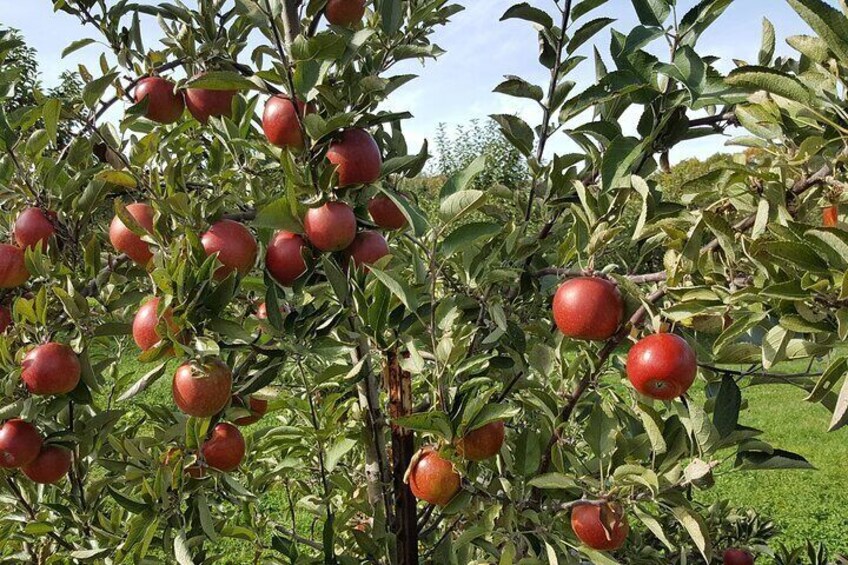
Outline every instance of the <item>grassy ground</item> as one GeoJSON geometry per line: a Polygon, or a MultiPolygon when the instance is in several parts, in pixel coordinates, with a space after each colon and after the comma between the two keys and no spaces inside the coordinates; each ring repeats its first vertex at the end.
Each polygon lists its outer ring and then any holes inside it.
{"type": "Polygon", "coordinates": [[[736,505],[754,508],[773,519],[782,532],[775,541],[791,547],[801,546],[807,540],[824,542],[832,554],[840,552],[848,555],[848,474],[848,428],[830,434],[825,431],[832,415],[821,406],[803,402],[805,392],[791,386],[757,386],[743,390],[744,397],[749,403],[749,409],[743,412],[739,423],[766,431],[763,438],[774,446],[801,454],[815,466],[817,470],[805,471],[790,470],[747,472],[728,472],[727,468],[718,476],[715,488],[703,494],[704,500],[728,499],[736,505]]]}

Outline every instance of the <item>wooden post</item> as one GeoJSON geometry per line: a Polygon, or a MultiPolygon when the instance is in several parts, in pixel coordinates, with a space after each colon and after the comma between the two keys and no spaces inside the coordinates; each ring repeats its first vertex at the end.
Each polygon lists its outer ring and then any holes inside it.
{"type": "MultiPolygon", "coordinates": [[[[408,484],[404,483],[404,477],[414,454],[414,436],[412,431],[391,423],[392,451],[392,472],[394,503],[395,512],[392,527],[397,539],[397,564],[402,565],[418,565],[417,502],[408,484]]],[[[389,412],[392,420],[412,414],[413,407],[412,400],[411,374],[401,369],[396,348],[386,351],[386,363],[384,369],[384,376],[389,395],[389,412]]]]}

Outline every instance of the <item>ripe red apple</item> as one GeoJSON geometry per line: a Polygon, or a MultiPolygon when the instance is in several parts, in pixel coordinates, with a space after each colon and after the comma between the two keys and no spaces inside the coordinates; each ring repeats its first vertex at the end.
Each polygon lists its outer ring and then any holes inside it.
{"type": "Polygon", "coordinates": [[[838,205],[832,205],[827,207],[823,208],[822,213],[822,219],[824,227],[837,227],[839,220],[839,209],[838,205]]]}
{"type": "MultiPolygon", "coordinates": [[[[110,241],[116,250],[129,256],[131,260],[140,265],[146,265],[153,256],[148,243],[143,241],[141,237],[130,230],[119,217],[115,216],[111,223],[109,233],[110,241]]],[[[135,221],[141,227],[148,232],[153,232],[154,209],[149,205],[144,203],[134,203],[126,206],[126,211],[135,221]]]]}
{"type": "Polygon", "coordinates": [[[328,22],[334,25],[345,26],[350,26],[362,20],[365,13],[365,0],[328,0],[325,9],[325,15],[328,22]]]}
{"type": "Polygon", "coordinates": [[[9,308],[5,306],[0,306],[0,333],[4,333],[12,324],[12,316],[11,312],[9,308]]]}
{"type": "Polygon", "coordinates": [[[362,129],[348,129],[341,134],[340,138],[332,143],[327,153],[327,158],[336,168],[340,187],[362,184],[370,184],[379,179],[382,165],[382,159],[379,147],[373,137],[366,131],[362,129]]]}
{"type": "Polygon", "coordinates": [[[233,421],[235,425],[242,426],[247,426],[258,422],[268,410],[268,401],[250,395],[248,407],[245,403],[243,399],[238,397],[233,397],[233,404],[237,406],[249,408],[251,415],[239,418],[233,421]]]}
{"type": "Polygon", "coordinates": [[[210,417],[223,410],[231,398],[232,374],[228,366],[220,360],[214,359],[201,363],[186,363],[179,367],[175,373],[172,385],[172,392],[174,400],[180,410],[188,415],[198,417],[210,417]]]}
{"type": "Polygon", "coordinates": [[[408,474],[409,485],[415,497],[419,499],[438,506],[446,506],[461,489],[461,478],[454,468],[451,462],[441,457],[433,447],[427,447],[422,450],[413,462],[408,474]]]}
{"type": "Polygon", "coordinates": [[[693,384],[697,370],[697,361],[694,351],[684,339],[674,334],[660,333],[645,337],[632,347],[627,357],[626,370],[628,378],[637,391],[652,398],[660,400],[671,400],[684,394],[693,384]]]}
{"type": "MultiPolygon", "coordinates": [[[[263,114],[262,123],[264,133],[270,143],[279,147],[287,147],[293,149],[303,149],[304,141],[295,109],[295,107],[290,98],[284,95],[275,95],[267,101],[263,114]]],[[[302,117],[310,113],[314,113],[314,109],[311,104],[305,104],[298,99],[297,104],[297,111],[302,117]]]]}
{"type": "Polygon", "coordinates": [[[21,248],[7,244],[0,244],[0,288],[9,289],[17,287],[23,284],[29,279],[30,275],[25,263],[25,256],[24,252],[21,248]]]}
{"type": "Polygon", "coordinates": [[[385,239],[380,233],[373,231],[364,231],[357,234],[356,238],[351,245],[345,252],[348,259],[352,259],[356,266],[371,265],[375,263],[380,259],[390,254],[389,248],[385,239]]]}
{"type": "Polygon", "coordinates": [[[161,319],[164,319],[170,330],[174,333],[178,332],[179,328],[174,321],[173,316],[173,308],[167,307],[160,318],[158,314],[158,310],[160,302],[160,298],[154,297],[145,302],[139,309],[134,318],[132,326],[132,331],[134,340],[140,349],[144,351],[151,349],[159,343],[163,337],[158,331],[158,327],[161,319]]]}
{"type": "Polygon", "coordinates": [[[503,421],[495,421],[466,433],[457,443],[457,452],[465,458],[471,461],[482,461],[496,456],[499,452],[504,442],[505,436],[505,425],[503,421]]]}
{"type": "Polygon", "coordinates": [[[258,250],[257,243],[251,232],[241,223],[227,219],[219,221],[212,225],[208,231],[202,235],[201,242],[207,255],[218,254],[218,261],[223,265],[215,271],[214,278],[221,281],[234,271],[238,271],[242,275],[246,274],[254,267],[258,250]]]}
{"type": "Polygon", "coordinates": [[[30,207],[23,211],[16,220],[14,227],[14,234],[16,242],[20,247],[27,248],[33,248],[40,244],[42,249],[46,250],[49,239],[55,234],[55,227],[53,222],[57,219],[55,213],[49,212],[46,215],[40,208],[30,207]]]}
{"type": "Polygon", "coordinates": [[[31,480],[36,483],[43,484],[53,484],[58,482],[69,473],[71,465],[71,451],[58,445],[48,445],[43,447],[34,461],[22,467],[22,472],[31,480]]]}
{"type": "Polygon", "coordinates": [[[183,93],[175,91],[175,83],[160,77],[147,77],[139,81],[134,91],[135,102],[138,103],[145,99],[149,99],[145,116],[152,121],[164,124],[170,124],[177,121],[182,115],[185,107],[183,93]]]}
{"type": "Polygon", "coordinates": [[[305,240],[299,235],[281,230],[273,238],[268,246],[266,257],[266,267],[273,278],[283,286],[291,287],[297,279],[306,272],[307,268],[303,250],[308,250],[305,240]]]}
{"type": "Polygon", "coordinates": [[[405,228],[408,223],[407,218],[396,204],[388,196],[375,196],[368,202],[368,211],[374,222],[378,227],[388,230],[399,230],[405,228]]]}
{"type": "Polygon", "coordinates": [[[20,419],[12,419],[5,422],[0,428],[0,468],[17,468],[29,464],[37,458],[41,450],[43,440],[37,429],[31,424],[20,419]]]}
{"type": "Polygon", "coordinates": [[[357,224],[356,217],[352,209],[346,203],[335,201],[325,203],[322,207],[308,209],[304,221],[304,226],[308,240],[319,250],[329,252],[340,251],[350,246],[356,236],[357,224]]]}
{"type": "Polygon", "coordinates": [[[745,550],[732,548],[724,551],[723,556],[723,565],[753,565],[755,561],[754,556],[745,550]]]}
{"type": "Polygon", "coordinates": [[[79,382],[81,374],[81,366],[78,356],[69,346],[54,342],[49,342],[33,348],[23,359],[21,377],[30,392],[36,395],[50,395],[65,394],[75,389],[79,382]]]}
{"type": "Polygon", "coordinates": [[[235,90],[215,90],[200,88],[188,88],[185,93],[185,102],[188,109],[192,116],[202,124],[206,124],[210,117],[230,117],[232,114],[232,102],[237,93],[235,90]]]}
{"type": "Polygon", "coordinates": [[[223,472],[229,472],[237,469],[244,457],[246,449],[245,440],[238,428],[228,423],[220,423],[214,428],[210,438],[202,445],[201,452],[209,466],[223,472]]]}
{"type": "Polygon", "coordinates": [[[615,284],[607,280],[594,277],[580,277],[567,280],[558,288],[553,301],[553,314],[557,327],[566,336],[573,339],[593,341],[604,341],[613,337],[621,324],[624,311],[623,299],[615,284]]]}
{"type": "Polygon", "coordinates": [[[590,548],[603,551],[609,551],[618,549],[624,544],[629,532],[629,524],[621,506],[616,503],[608,503],[602,506],[591,504],[579,504],[572,509],[571,520],[572,529],[579,539],[590,548]]]}

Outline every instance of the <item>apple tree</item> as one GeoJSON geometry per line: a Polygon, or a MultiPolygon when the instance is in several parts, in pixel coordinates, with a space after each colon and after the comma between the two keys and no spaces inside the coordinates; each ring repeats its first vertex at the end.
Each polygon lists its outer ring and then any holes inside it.
{"type": "MultiPolygon", "coordinates": [[[[80,21],[85,31],[62,55],[102,49],[97,68],[78,67],[83,91],[56,97],[34,90],[31,103],[0,112],[0,186],[8,239],[0,247],[0,361],[4,369],[0,456],[6,512],[0,520],[3,558],[28,562],[241,563],[743,563],[768,550],[771,527],[756,516],[698,502],[697,490],[713,486],[713,470],[725,460],[734,469],[810,468],[804,457],[768,444],[769,433],[739,424],[747,386],[793,385],[833,411],[832,430],[848,423],[847,363],[838,346],[848,330],[845,278],[848,236],[840,220],[847,125],[842,92],[848,54],[848,17],[818,0],[787,0],[816,34],[786,38],[797,57],[775,59],[775,28],[765,19],[758,61],[740,62],[726,75],[716,57],[699,52],[699,40],[733,1],[632,0],[639,26],[619,31],[600,0],[519,2],[501,16],[535,28],[543,84],[511,74],[493,90],[528,102],[536,114],[492,116],[530,177],[515,188],[476,182],[487,169],[485,154],[448,178],[435,194],[420,187],[429,147],[408,148],[402,128],[410,113],[387,111],[383,101],[412,80],[411,63],[441,55],[431,36],[463,8],[446,0],[200,0],[196,3],[53,0],[54,9],[80,21]],[[718,134],[745,150],[669,194],[657,183],[679,144],[718,134]],[[587,87],[572,80],[576,68],[594,64],[596,81],[587,87]],[[151,46],[142,30],[158,23],[163,38],[151,46]],[[553,138],[570,139],[572,152],[553,151],[553,138]],[[803,373],[785,369],[800,358],[809,362],[803,373]]],[[[23,76],[10,65],[0,75],[0,95],[8,102],[23,76]]],[[[0,36],[0,58],[21,46],[18,38],[0,36]]]]}

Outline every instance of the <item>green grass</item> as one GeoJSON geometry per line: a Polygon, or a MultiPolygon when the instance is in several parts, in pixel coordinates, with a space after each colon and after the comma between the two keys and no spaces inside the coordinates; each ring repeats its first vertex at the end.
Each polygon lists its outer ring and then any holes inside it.
{"type": "Polygon", "coordinates": [[[793,386],[777,385],[749,387],[743,391],[743,397],[750,405],[740,416],[740,423],[765,431],[762,438],[776,447],[801,454],[817,468],[809,471],[785,470],[747,472],[731,471],[725,466],[717,477],[716,486],[702,495],[703,499],[709,501],[725,498],[741,507],[750,507],[773,519],[782,533],[773,541],[795,547],[805,544],[806,540],[825,543],[831,553],[848,553],[848,472],[848,428],[829,434],[827,428],[831,415],[822,405],[803,402],[805,392],[793,386]]]}

